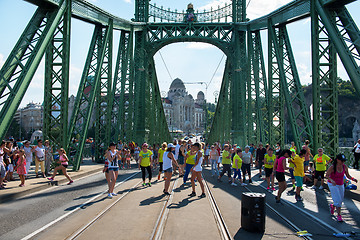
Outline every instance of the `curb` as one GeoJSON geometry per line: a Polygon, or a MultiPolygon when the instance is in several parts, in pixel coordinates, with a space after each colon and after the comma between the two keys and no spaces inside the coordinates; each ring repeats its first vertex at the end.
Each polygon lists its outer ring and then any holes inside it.
{"type": "MultiPolygon", "coordinates": [[[[49,188],[53,187],[52,186],[46,183],[44,183],[37,187],[36,187],[22,191],[17,192],[15,193],[1,194],[0,197],[0,204],[3,203],[5,203],[27,195],[33,193],[49,188]]],[[[92,173],[100,172],[103,167],[102,165],[97,169],[93,169],[93,170],[72,176],[72,179],[75,180],[83,177],[87,175],[94,174],[92,173]]],[[[65,179],[58,180],[58,184],[62,184],[67,182],[68,181],[65,177],[65,179]]]]}

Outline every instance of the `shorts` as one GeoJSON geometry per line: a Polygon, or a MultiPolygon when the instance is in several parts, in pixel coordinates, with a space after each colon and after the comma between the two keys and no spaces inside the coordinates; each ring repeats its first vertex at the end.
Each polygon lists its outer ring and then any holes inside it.
{"type": "Polygon", "coordinates": [[[1,178],[4,178],[6,174],[6,170],[5,166],[1,163],[0,164],[0,172],[1,178]]]}
{"type": "Polygon", "coordinates": [[[14,167],[13,164],[9,164],[8,166],[8,170],[9,172],[13,172],[14,171],[14,167]]]}
{"type": "Polygon", "coordinates": [[[264,159],[262,160],[259,159],[258,162],[258,166],[256,166],[260,169],[261,169],[264,163],[263,164],[264,159]]]}
{"type": "Polygon", "coordinates": [[[309,162],[311,161],[307,160],[309,161],[304,161],[304,166],[309,166],[309,162]]]}
{"type": "Polygon", "coordinates": [[[290,178],[293,179],[295,179],[294,174],[294,169],[289,169],[290,174],[290,178]]]}
{"type": "Polygon", "coordinates": [[[283,172],[276,172],[276,178],[278,182],[285,182],[285,173],[283,172]]]}
{"type": "Polygon", "coordinates": [[[66,168],[69,166],[67,165],[62,164],[63,167],[66,168]]]}
{"type": "Polygon", "coordinates": [[[173,168],[171,167],[169,168],[164,170],[164,172],[172,173],[173,172],[173,168]]]}
{"type": "Polygon", "coordinates": [[[117,167],[113,168],[108,168],[109,171],[118,171],[120,169],[117,167]]]}
{"type": "Polygon", "coordinates": [[[251,168],[250,164],[243,163],[241,169],[243,173],[243,176],[244,178],[247,171],[248,175],[251,175],[251,168]]]}
{"type": "Polygon", "coordinates": [[[270,177],[273,172],[273,168],[265,168],[265,175],[266,177],[270,177]]]}
{"type": "Polygon", "coordinates": [[[303,185],[303,177],[299,176],[295,176],[296,186],[298,187],[302,187],[303,185]]]}
{"type": "Polygon", "coordinates": [[[179,165],[183,165],[184,163],[184,156],[179,155],[178,158],[178,163],[179,165]]]}
{"type": "Polygon", "coordinates": [[[108,168],[104,171],[107,173],[109,173],[109,169],[108,168]]]}
{"type": "Polygon", "coordinates": [[[325,171],[315,171],[315,179],[318,179],[320,177],[321,179],[325,179],[324,178],[325,171]]]}

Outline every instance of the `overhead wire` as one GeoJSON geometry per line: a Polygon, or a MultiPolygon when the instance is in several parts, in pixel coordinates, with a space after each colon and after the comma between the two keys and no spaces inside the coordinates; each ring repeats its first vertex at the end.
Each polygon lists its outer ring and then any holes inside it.
{"type": "Polygon", "coordinates": [[[164,59],[159,49],[159,54],[164,64],[166,69],[171,81],[173,80],[173,79],[167,66],[165,61],[164,60],[164,59]]]}
{"type": "Polygon", "coordinates": [[[220,61],[217,66],[214,73],[213,73],[212,77],[207,86],[209,86],[213,79],[214,79],[216,72],[217,74],[217,70],[218,70],[221,63],[222,62],[225,55],[226,54],[223,54],[221,59],[220,60],[220,61]]]}
{"type": "Polygon", "coordinates": [[[252,0],[249,0],[247,4],[246,9],[247,9],[251,1],[252,0]]]}

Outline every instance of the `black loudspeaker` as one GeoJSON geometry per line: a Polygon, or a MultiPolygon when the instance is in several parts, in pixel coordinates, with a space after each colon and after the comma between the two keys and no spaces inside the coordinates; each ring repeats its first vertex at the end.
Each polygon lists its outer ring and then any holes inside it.
{"type": "Polygon", "coordinates": [[[265,208],[265,193],[254,193],[248,192],[242,194],[241,218],[241,225],[244,230],[252,232],[264,232],[265,230],[265,215],[266,217],[265,208]]]}

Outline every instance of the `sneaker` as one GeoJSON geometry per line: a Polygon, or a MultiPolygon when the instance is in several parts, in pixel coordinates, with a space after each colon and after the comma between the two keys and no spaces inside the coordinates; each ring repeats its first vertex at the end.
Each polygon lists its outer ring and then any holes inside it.
{"type": "Polygon", "coordinates": [[[146,184],[149,185],[147,186],[151,187],[151,182],[150,182],[146,184]]]}
{"type": "Polygon", "coordinates": [[[231,184],[232,182],[232,180],[228,180],[228,183],[231,184]]]}
{"type": "Polygon", "coordinates": [[[51,177],[46,179],[49,179],[47,180],[53,181],[55,179],[51,177]]]}
{"type": "Polygon", "coordinates": [[[270,190],[275,191],[276,191],[276,189],[274,187],[270,190]]]}
{"type": "Polygon", "coordinates": [[[330,207],[330,211],[331,215],[334,215],[335,210],[335,206],[332,204],[330,204],[329,207],[330,207]]]}
{"type": "Polygon", "coordinates": [[[343,222],[342,216],[340,215],[337,216],[337,221],[339,222],[343,222]]]}
{"type": "Polygon", "coordinates": [[[171,195],[169,192],[165,192],[164,190],[164,195],[168,196],[171,195]]]}
{"type": "Polygon", "coordinates": [[[304,189],[305,188],[301,187],[301,191],[304,191],[304,189]]]}
{"type": "Polygon", "coordinates": [[[119,194],[113,193],[110,194],[113,196],[117,196],[119,194]]]}
{"type": "Polygon", "coordinates": [[[70,183],[69,181],[67,185],[69,185],[73,183],[73,180],[70,181],[70,183]]]}
{"type": "Polygon", "coordinates": [[[316,190],[316,186],[315,185],[311,187],[311,189],[316,190]]]}
{"type": "Polygon", "coordinates": [[[193,192],[192,193],[187,196],[193,197],[197,195],[195,194],[197,193],[193,192]]]}
{"type": "Polygon", "coordinates": [[[320,190],[324,189],[324,187],[322,186],[320,186],[319,189],[320,190]]]}
{"type": "Polygon", "coordinates": [[[110,193],[108,193],[108,198],[113,198],[112,194],[110,193]]]}
{"type": "Polygon", "coordinates": [[[205,193],[202,193],[199,197],[199,198],[203,198],[206,197],[205,193]]]}
{"type": "Polygon", "coordinates": [[[244,183],[241,183],[241,186],[246,186],[248,184],[244,183]]]}
{"type": "Polygon", "coordinates": [[[237,186],[237,184],[235,183],[231,183],[232,186],[237,186]]]}
{"type": "Polygon", "coordinates": [[[142,186],[146,186],[146,183],[142,183],[142,186]]]}
{"type": "Polygon", "coordinates": [[[277,196],[275,196],[276,203],[280,203],[280,199],[277,199],[277,196]]]}
{"type": "Polygon", "coordinates": [[[270,187],[267,187],[268,192],[270,189],[270,187]]]}
{"type": "Polygon", "coordinates": [[[299,195],[295,195],[295,200],[298,201],[303,201],[303,198],[299,195]]]}

